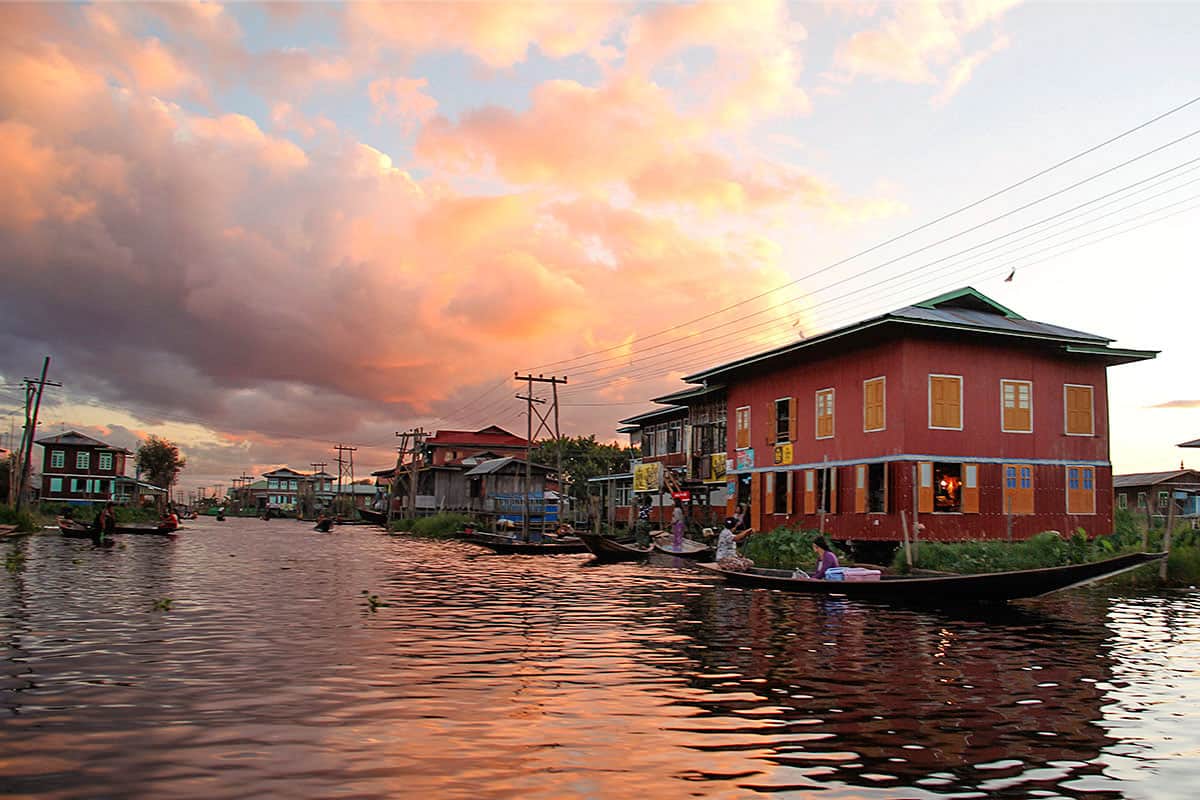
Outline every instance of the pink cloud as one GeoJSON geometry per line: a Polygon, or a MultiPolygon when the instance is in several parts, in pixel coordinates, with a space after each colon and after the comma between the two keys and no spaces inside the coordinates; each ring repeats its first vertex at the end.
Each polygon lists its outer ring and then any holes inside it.
{"type": "Polygon", "coordinates": [[[505,3],[439,2],[415,7],[389,3],[363,2],[348,4],[343,23],[354,46],[372,49],[395,49],[412,54],[425,52],[461,50],[472,55],[490,68],[507,68],[525,60],[531,48],[536,47],[550,58],[561,58],[588,51],[602,42],[627,12],[625,4],[586,1],[569,3],[537,2],[505,3]]]}
{"type": "Polygon", "coordinates": [[[979,0],[953,5],[931,0],[916,0],[892,7],[893,13],[876,27],[854,33],[836,53],[834,62],[842,72],[851,77],[864,76],[907,83],[944,83],[941,93],[934,99],[934,105],[944,104],[968,81],[974,68],[986,58],[1007,46],[1007,39],[998,36],[991,47],[963,57],[966,38],[982,26],[997,21],[1021,0],[979,0]]]}
{"type": "Polygon", "coordinates": [[[378,116],[401,120],[409,130],[416,125],[426,123],[436,115],[438,106],[437,100],[425,92],[429,82],[424,78],[398,78],[382,78],[371,82],[368,88],[369,96],[378,116]]]}

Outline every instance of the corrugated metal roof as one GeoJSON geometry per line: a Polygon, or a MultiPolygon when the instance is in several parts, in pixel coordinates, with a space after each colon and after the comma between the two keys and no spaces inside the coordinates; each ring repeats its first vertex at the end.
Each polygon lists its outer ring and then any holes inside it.
{"type": "Polygon", "coordinates": [[[128,454],[132,454],[128,450],[114,446],[72,430],[58,435],[34,441],[35,443],[44,447],[50,445],[97,447],[128,454]]]}
{"type": "Polygon", "coordinates": [[[1185,476],[1200,480],[1200,472],[1188,469],[1163,472],[1138,473],[1113,476],[1114,488],[1127,488],[1152,485],[1185,476]]]}
{"type": "Polygon", "coordinates": [[[715,384],[713,385],[689,388],[672,394],[666,395],[660,397],[652,398],[652,402],[666,404],[678,404],[685,400],[696,399],[711,394],[717,393],[725,390],[725,384],[715,384]]]}
{"type": "Polygon", "coordinates": [[[619,420],[618,423],[624,425],[640,424],[657,418],[673,416],[680,414],[686,414],[687,408],[683,406],[670,406],[660,409],[656,409],[631,417],[619,420]]]}
{"type": "Polygon", "coordinates": [[[1196,439],[1191,441],[1185,442],[1178,445],[1179,447],[1190,448],[1200,448],[1200,439],[1196,439]]]}
{"type": "MultiPolygon", "coordinates": [[[[464,476],[469,477],[479,476],[494,473],[512,464],[524,467],[526,462],[524,460],[511,457],[504,457],[487,461],[466,472],[464,476]]],[[[531,464],[531,469],[546,472],[553,472],[552,468],[537,464],[531,464]]]]}
{"type": "MultiPolygon", "coordinates": [[[[1003,335],[1065,344],[1086,345],[1101,348],[1113,340],[1104,337],[1055,325],[1025,319],[971,288],[967,287],[953,292],[795,342],[685,376],[682,380],[692,383],[699,383],[755,363],[798,352],[838,338],[859,333],[880,325],[917,325],[976,333],[1003,335]]],[[[1154,357],[1153,351],[1121,351],[1124,362],[1154,357]]]]}

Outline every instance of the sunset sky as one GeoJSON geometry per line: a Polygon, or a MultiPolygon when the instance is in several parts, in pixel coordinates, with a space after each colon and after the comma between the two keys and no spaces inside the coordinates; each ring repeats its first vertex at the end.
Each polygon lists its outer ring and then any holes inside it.
{"type": "MultiPolygon", "coordinates": [[[[1121,347],[1162,350],[1158,360],[1110,370],[1112,457],[1116,473],[1200,466],[1200,454],[1173,445],[1200,436],[1197,242],[1200,237],[1200,102],[1179,108],[1200,94],[1200,4],[753,2],[725,3],[126,4],[0,6],[0,384],[10,385],[53,359],[40,436],[73,428],[127,447],[149,431],[177,440],[190,460],[182,487],[210,486],[276,466],[332,462],[334,443],[354,444],[360,476],[394,461],[395,430],[501,426],[524,433],[513,371],[568,375],[562,410],[566,432],[615,439],[616,420],[649,407],[648,398],[681,388],[680,375],[970,284],[1027,317],[1109,336],[1121,347]],[[1178,111],[962,213],[936,220],[1179,107],[1178,111]]],[[[20,391],[0,390],[4,443],[14,420],[20,440],[20,391]]]]}

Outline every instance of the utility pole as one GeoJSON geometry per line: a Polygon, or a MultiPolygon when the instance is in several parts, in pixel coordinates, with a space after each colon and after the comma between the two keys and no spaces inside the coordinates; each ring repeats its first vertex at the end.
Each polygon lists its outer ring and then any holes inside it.
{"type": "MultiPolygon", "coordinates": [[[[558,508],[561,520],[563,481],[561,471],[561,440],[560,440],[557,385],[567,383],[567,376],[560,378],[553,376],[548,378],[540,374],[536,378],[530,374],[524,376],[514,373],[514,380],[527,382],[526,395],[516,395],[517,399],[525,400],[527,404],[527,435],[525,481],[523,496],[523,539],[529,541],[529,493],[532,482],[531,453],[533,439],[544,430],[550,434],[549,417],[553,414],[553,432],[556,445],[559,494],[558,508]],[[534,404],[545,404],[545,399],[533,397],[533,383],[549,383],[552,388],[552,406],[543,414],[534,408],[534,404]],[[536,412],[539,419],[539,423],[536,433],[533,428],[532,419],[536,412]]],[[[545,501],[543,492],[542,519],[544,529],[545,517],[545,501]]]]}
{"type": "Polygon", "coordinates": [[[328,462],[310,462],[310,466],[313,468],[312,495],[313,512],[316,516],[316,506],[317,500],[316,495],[318,491],[324,491],[324,480],[325,468],[328,462]]]}
{"type": "Polygon", "coordinates": [[[22,465],[14,508],[19,511],[23,501],[31,467],[32,451],[43,392],[46,385],[61,387],[61,383],[47,381],[46,377],[51,358],[45,356],[40,378],[36,381],[25,379],[26,387],[26,431],[23,441],[22,465]],[[30,400],[33,400],[32,416],[30,414],[30,400]]]}
{"type": "Polygon", "coordinates": [[[351,485],[353,484],[353,454],[356,450],[356,447],[339,444],[334,447],[338,454],[336,461],[338,465],[337,503],[340,504],[342,493],[343,479],[348,478],[351,485]]]}
{"type": "Polygon", "coordinates": [[[409,434],[410,454],[411,455],[409,465],[410,470],[409,481],[409,509],[414,518],[416,517],[416,503],[417,499],[420,467],[424,442],[427,434],[422,427],[412,429],[409,434]]]}
{"type": "Polygon", "coordinates": [[[394,471],[388,494],[386,519],[390,530],[390,525],[394,518],[394,503],[399,491],[400,478],[404,457],[408,450],[408,442],[412,432],[406,431],[396,431],[395,436],[400,439],[400,444],[397,448],[397,457],[394,471]]]}

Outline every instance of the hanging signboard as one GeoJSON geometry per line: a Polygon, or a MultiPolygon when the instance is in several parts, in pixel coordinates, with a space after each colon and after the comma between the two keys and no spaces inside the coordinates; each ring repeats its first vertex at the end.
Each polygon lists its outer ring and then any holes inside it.
{"type": "Polygon", "coordinates": [[[754,463],[754,451],[752,447],[747,449],[738,451],[736,455],[736,467],[738,471],[753,469],[754,463]]]}
{"type": "Polygon", "coordinates": [[[678,500],[682,502],[690,502],[691,498],[691,491],[676,491],[671,493],[671,497],[675,500],[678,500]]]}
{"type": "Polygon", "coordinates": [[[652,462],[638,465],[634,468],[633,488],[635,492],[658,492],[662,483],[662,471],[660,462],[652,462]]]}
{"type": "Polygon", "coordinates": [[[711,465],[709,478],[704,482],[708,483],[720,483],[725,481],[727,469],[727,458],[725,453],[711,455],[710,460],[711,465]]]}
{"type": "Polygon", "coordinates": [[[783,465],[791,465],[793,462],[793,447],[792,442],[774,446],[773,461],[774,465],[778,466],[783,465]]]}

